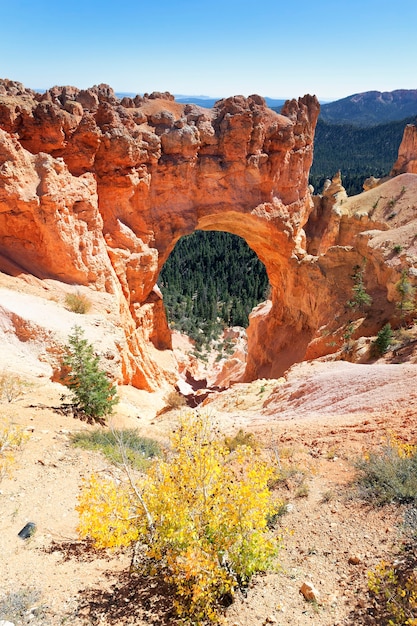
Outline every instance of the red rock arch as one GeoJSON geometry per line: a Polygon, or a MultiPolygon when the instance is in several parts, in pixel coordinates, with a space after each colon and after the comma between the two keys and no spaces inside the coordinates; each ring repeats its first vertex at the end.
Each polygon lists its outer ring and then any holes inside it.
{"type": "MultiPolygon", "coordinates": [[[[147,243],[142,253],[143,267],[147,264],[147,282],[143,282],[143,273],[136,273],[137,287],[132,286],[135,279],[128,262],[124,273],[128,278],[131,305],[133,291],[141,304],[145,301],[157,279],[159,272],[179,238],[196,230],[220,230],[241,236],[256,253],[266,267],[273,290],[273,303],[256,314],[249,328],[249,350],[247,378],[280,375],[291,363],[302,358],[312,334],[311,310],[300,311],[294,301],[299,297],[293,275],[298,264],[297,253],[303,254],[303,228],[311,209],[311,200],[308,188],[308,174],[312,158],[312,143],[318,108],[316,99],[309,97],[287,104],[283,115],[278,115],[266,107],[261,99],[236,97],[223,101],[210,113],[194,107],[185,107],[180,114],[188,120],[176,126],[176,122],[161,134],[161,148],[165,148],[157,162],[147,167],[142,180],[137,183],[138,192],[133,196],[131,184],[126,186],[123,195],[119,179],[118,196],[114,197],[115,181],[102,176],[98,187],[101,210],[109,233],[107,242],[111,249],[119,246],[114,206],[119,205],[117,218],[147,243]]],[[[159,101],[159,107],[168,105],[159,101]]]]}
{"type": "Polygon", "coordinates": [[[103,84],[86,91],[70,88],[54,88],[42,96],[4,80],[0,86],[0,121],[3,161],[9,159],[17,167],[29,169],[35,186],[30,203],[18,189],[8,187],[8,207],[17,207],[16,230],[25,230],[41,242],[48,240],[48,250],[32,249],[24,237],[16,237],[13,248],[4,233],[5,228],[0,219],[0,253],[35,273],[73,280],[113,292],[120,300],[120,309],[128,344],[123,353],[125,381],[150,389],[161,375],[146,346],[149,341],[158,349],[170,348],[170,338],[160,299],[154,287],[160,270],[179,238],[197,229],[226,231],[243,237],[265,265],[272,287],[272,302],[254,313],[248,330],[249,352],[246,379],[278,375],[303,356],[316,326],[317,298],[304,292],[311,278],[302,266],[305,252],[303,227],[312,208],[307,176],[312,162],[314,129],[320,107],[312,95],[286,103],[280,115],[268,108],[260,96],[238,96],[219,101],[212,110],[176,103],[168,93],[118,100],[111,89],[103,84]]]}

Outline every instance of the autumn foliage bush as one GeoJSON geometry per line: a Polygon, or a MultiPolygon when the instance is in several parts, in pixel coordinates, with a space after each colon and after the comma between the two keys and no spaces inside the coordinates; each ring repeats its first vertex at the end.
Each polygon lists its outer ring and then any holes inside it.
{"type": "Polygon", "coordinates": [[[21,427],[8,423],[0,424],[0,480],[10,473],[11,468],[15,462],[16,456],[22,447],[27,438],[27,435],[21,427]]]}
{"type": "Polygon", "coordinates": [[[417,557],[414,542],[408,544],[396,562],[392,563],[383,561],[372,571],[368,573],[368,585],[370,592],[374,599],[374,611],[377,622],[391,626],[417,626],[417,557]]]}
{"type": "Polygon", "coordinates": [[[237,589],[244,587],[255,573],[269,568],[280,542],[269,534],[268,521],[278,508],[280,503],[274,503],[268,485],[274,470],[250,447],[240,446],[231,452],[221,440],[208,417],[188,412],[181,420],[179,427],[172,435],[170,449],[164,459],[158,458],[153,461],[146,475],[122,484],[94,475],[84,485],[79,498],[80,534],[93,539],[97,547],[115,547],[133,544],[140,548],[141,558],[136,567],[144,567],[145,561],[153,573],[157,572],[175,588],[174,604],[178,616],[199,623],[218,620],[225,600],[231,601],[237,589]]]}
{"type": "MultiPolygon", "coordinates": [[[[374,570],[368,572],[368,586],[372,601],[372,606],[369,610],[374,619],[374,623],[390,626],[417,626],[417,554],[415,549],[416,535],[415,530],[407,539],[395,559],[381,561],[374,570]]],[[[417,446],[403,441],[394,433],[390,433],[384,447],[377,453],[367,454],[360,466],[359,484],[362,489],[362,495],[379,505],[391,502],[409,503],[409,516],[414,518],[415,504],[417,500],[417,446]]]]}

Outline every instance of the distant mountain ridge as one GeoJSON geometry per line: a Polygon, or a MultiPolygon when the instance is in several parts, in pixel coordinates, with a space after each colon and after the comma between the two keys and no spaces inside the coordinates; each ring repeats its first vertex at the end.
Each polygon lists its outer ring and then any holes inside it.
{"type": "Polygon", "coordinates": [[[404,119],[413,116],[417,116],[417,90],[399,90],[389,92],[369,91],[355,94],[339,100],[321,105],[320,118],[327,123],[336,124],[351,124],[366,127],[404,119]]]}
{"type": "MultiPolygon", "coordinates": [[[[348,124],[360,127],[367,127],[405,119],[417,115],[417,89],[400,89],[389,92],[371,91],[353,94],[342,99],[329,102],[321,102],[320,119],[330,124],[348,124]]],[[[215,98],[203,95],[194,95],[174,94],[175,101],[184,104],[194,104],[206,108],[212,108],[222,97],[215,98]]],[[[280,99],[265,97],[266,105],[279,113],[283,105],[289,99],[280,99]]],[[[137,94],[133,92],[116,92],[116,96],[121,99],[126,96],[134,98],[137,94]]],[[[45,91],[44,89],[34,89],[41,93],[45,91]]]]}

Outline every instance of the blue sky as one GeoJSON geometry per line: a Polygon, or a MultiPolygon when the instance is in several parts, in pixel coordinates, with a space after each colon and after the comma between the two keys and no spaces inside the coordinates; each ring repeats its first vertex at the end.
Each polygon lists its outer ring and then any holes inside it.
{"type": "Polygon", "coordinates": [[[417,89],[417,0],[315,0],[214,0],[203,2],[196,0],[124,0],[70,0],[65,2],[42,0],[0,0],[0,77],[17,80],[32,88],[46,88],[56,85],[71,85],[84,88],[103,82],[109,84],[117,91],[140,93],[166,90],[176,94],[202,94],[218,97],[240,94],[247,96],[254,93],[277,98],[290,98],[312,93],[323,99],[335,99],[368,90],[417,89]]]}

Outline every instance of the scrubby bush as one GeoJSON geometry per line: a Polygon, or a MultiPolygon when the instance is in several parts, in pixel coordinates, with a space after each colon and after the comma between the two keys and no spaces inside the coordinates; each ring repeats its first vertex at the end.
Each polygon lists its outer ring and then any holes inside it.
{"type": "Polygon", "coordinates": [[[186,398],[179,391],[173,390],[166,395],[164,399],[165,400],[167,409],[178,409],[184,407],[186,404],[186,398]]]}
{"type": "Polygon", "coordinates": [[[140,436],[137,430],[132,429],[104,431],[102,429],[89,432],[79,432],[72,435],[71,440],[74,446],[84,449],[94,450],[102,452],[110,462],[117,465],[127,463],[136,469],[145,469],[149,464],[151,459],[162,454],[161,446],[155,440],[140,436]]]}
{"type": "Polygon", "coordinates": [[[246,446],[252,448],[256,450],[257,444],[253,433],[247,432],[240,428],[235,435],[231,436],[225,437],[225,446],[229,449],[230,453],[240,446],[246,446]]]}
{"type": "Polygon", "coordinates": [[[20,376],[9,372],[3,371],[0,375],[0,401],[10,403],[18,400],[30,389],[32,385],[20,376]]]}
{"type": "Polygon", "coordinates": [[[417,626],[417,556],[414,543],[410,543],[405,546],[394,563],[383,561],[372,572],[368,572],[368,586],[371,594],[374,599],[374,612],[375,623],[402,626],[417,626]]]}
{"type": "Polygon", "coordinates": [[[27,440],[27,435],[23,430],[23,429],[15,425],[9,423],[7,424],[0,425],[0,480],[9,473],[11,466],[15,463],[16,454],[21,450],[23,443],[27,440]]]}
{"type": "Polygon", "coordinates": [[[76,293],[68,293],[65,298],[65,304],[68,310],[75,313],[82,314],[86,314],[91,308],[91,303],[88,299],[84,294],[76,293]]]}
{"type": "Polygon", "coordinates": [[[79,326],[75,326],[72,333],[69,337],[65,355],[62,363],[67,372],[62,382],[72,391],[72,403],[74,407],[80,410],[87,416],[97,421],[111,413],[118,399],[116,386],[109,381],[105,372],[99,368],[99,357],[94,354],[94,348],[84,337],[84,332],[79,326]]]}
{"type": "MultiPolygon", "coordinates": [[[[415,524],[415,503],[405,510],[404,530],[406,537],[401,550],[393,561],[381,561],[377,567],[368,573],[368,586],[371,599],[371,605],[368,610],[374,623],[390,626],[417,626],[417,554],[415,550],[416,529],[415,524]]],[[[385,504],[390,502],[417,503],[417,446],[403,442],[395,435],[391,435],[381,451],[368,454],[358,465],[359,474],[357,482],[362,496],[374,503],[385,504]]]]}
{"type": "Polygon", "coordinates": [[[356,483],[360,496],[379,505],[395,502],[410,502],[417,501],[417,446],[401,443],[394,435],[380,450],[368,453],[365,457],[356,463],[357,473],[356,483]]]}
{"type": "Polygon", "coordinates": [[[254,573],[265,569],[270,565],[278,547],[278,541],[269,535],[268,522],[280,505],[273,502],[268,486],[273,470],[252,448],[241,446],[231,453],[216,434],[208,417],[188,412],[181,420],[179,428],[172,434],[170,453],[163,459],[155,459],[144,478],[122,484],[94,475],[85,484],[79,498],[80,533],[93,539],[99,548],[135,544],[141,548],[141,558],[136,567],[143,567],[146,562],[167,581],[175,588],[175,607],[179,617],[198,623],[218,620],[221,605],[226,597],[231,601],[236,589],[246,585],[254,573]]]}
{"type": "Polygon", "coordinates": [[[36,589],[22,587],[22,588],[6,593],[0,597],[0,624],[7,623],[14,623],[22,625],[35,624],[46,624],[45,617],[45,607],[40,604],[41,596],[40,592],[36,589]]]}

